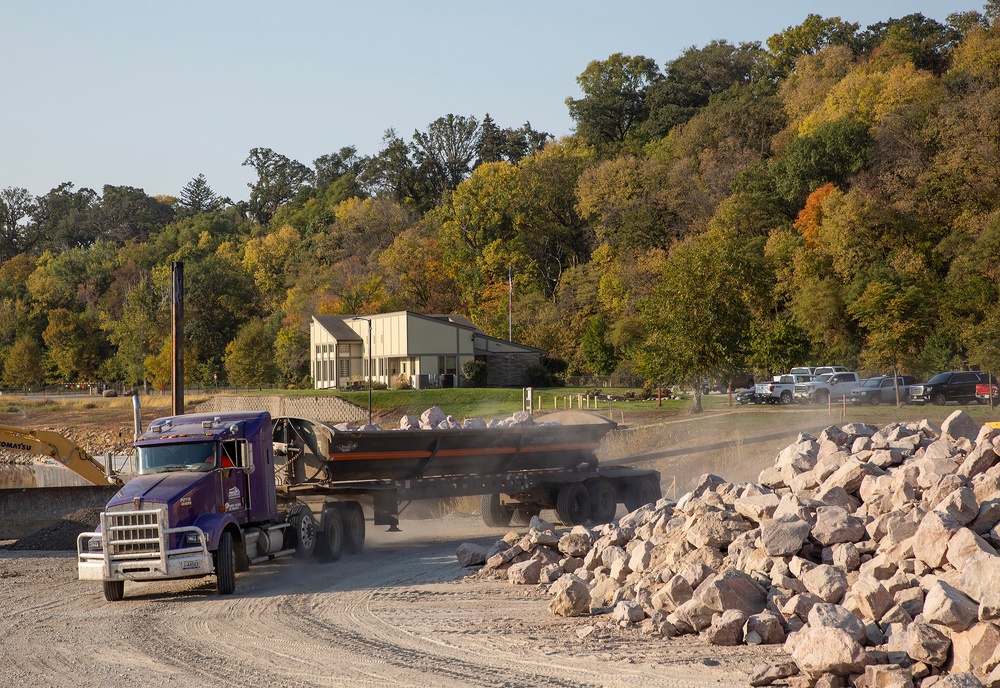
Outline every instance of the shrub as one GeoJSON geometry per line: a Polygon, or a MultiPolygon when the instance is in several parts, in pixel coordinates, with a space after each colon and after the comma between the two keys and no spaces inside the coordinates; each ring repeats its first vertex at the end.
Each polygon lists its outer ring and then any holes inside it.
{"type": "Polygon", "coordinates": [[[476,359],[468,359],[463,363],[462,369],[466,387],[485,387],[487,383],[487,365],[484,361],[476,359]]]}

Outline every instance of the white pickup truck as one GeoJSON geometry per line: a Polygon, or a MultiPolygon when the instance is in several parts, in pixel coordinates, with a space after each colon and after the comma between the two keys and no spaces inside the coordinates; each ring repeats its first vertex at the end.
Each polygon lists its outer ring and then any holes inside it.
{"type": "Polygon", "coordinates": [[[819,375],[808,382],[795,385],[793,396],[795,401],[806,403],[825,403],[829,400],[838,401],[849,394],[860,386],[860,382],[858,374],[854,372],[838,372],[819,375]]]}
{"type": "Polygon", "coordinates": [[[787,405],[793,402],[795,384],[807,382],[812,379],[813,375],[801,374],[786,374],[773,377],[772,381],[755,384],[755,403],[778,403],[787,405]]]}

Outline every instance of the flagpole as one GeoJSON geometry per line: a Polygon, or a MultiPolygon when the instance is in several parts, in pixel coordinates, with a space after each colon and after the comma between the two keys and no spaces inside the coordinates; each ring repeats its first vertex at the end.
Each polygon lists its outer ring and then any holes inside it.
{"type": "Polygon", "coordinates": [[[512,325],[513,303],[513,289],[512,266],[509,266],[508,274],[509,280],[509,301],[508,318],[509,322],[508,335],[508,341],[512,341],[512,325]]]}

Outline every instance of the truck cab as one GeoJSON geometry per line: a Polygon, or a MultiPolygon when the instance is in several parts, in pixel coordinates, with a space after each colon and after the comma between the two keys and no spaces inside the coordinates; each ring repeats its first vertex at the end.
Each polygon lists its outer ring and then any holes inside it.
{"type": "Polygon", "coordinates": [[[245,529],[254,524],[267,528],[277,523],[270,415],[265,413],[196,414],[154,420],[135,443],[137,450],[137,475],[123,487],[105,508],[98,531],[80,535],[78,569],[80,580],[103,580],[107,599],[121,599],[125,580],[148,580],[209,575],[216,572],[220,548],[231,548],[222,555],[244,564],[246,559],[245,529]]]}

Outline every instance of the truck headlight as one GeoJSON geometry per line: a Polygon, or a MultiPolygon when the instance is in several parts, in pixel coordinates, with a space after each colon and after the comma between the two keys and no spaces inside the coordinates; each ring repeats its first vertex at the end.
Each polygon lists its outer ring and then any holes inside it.
{"type": "Polygon", "coordinates": [[[94,537],[89,540],[87,547],[88,551],[98,551],[102,550],[102,539],[98,537],[94,537]]]}
{"type": "Polygon", "coordinates": [[[190,532],[185,535],[184,542],[185,546],[196,546],[200,544],[199,534],[195,532],[190,532]]]}

